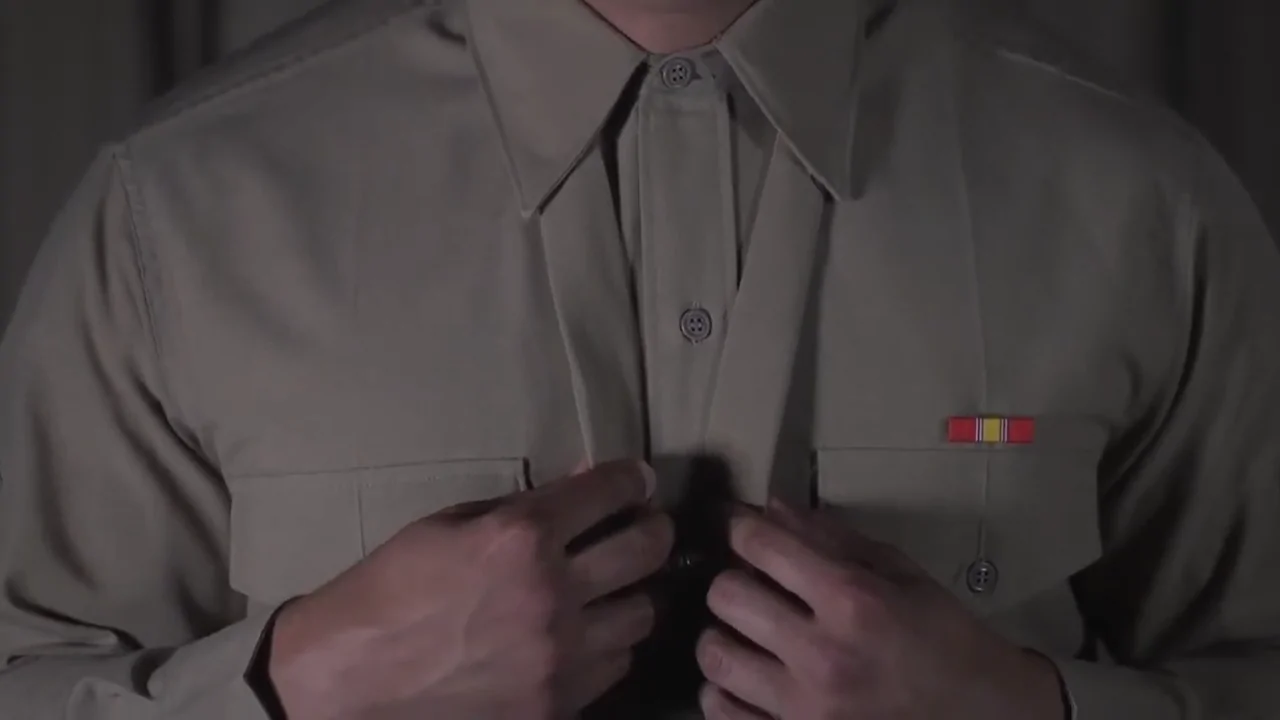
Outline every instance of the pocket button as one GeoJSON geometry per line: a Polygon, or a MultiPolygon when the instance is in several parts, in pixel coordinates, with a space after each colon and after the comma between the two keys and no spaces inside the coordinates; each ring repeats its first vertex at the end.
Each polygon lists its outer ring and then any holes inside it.
{"type": "Polygon", "coordinates": [[[994,592],[999,580],[999,572],[997,567],[991,562],[984,560],[979,560],[970,565],[967,574],[967,584],[970,591],[976,595],[986,595],[994,592]]]}
{"type": "Polygon", "coordinates": [[[703,342],[710,338],[713,330],[713,319],[710,312],[702,308],[691,308],[682,314],[679,321],[680,331],[686,340],[695,345],[703,342]]]}

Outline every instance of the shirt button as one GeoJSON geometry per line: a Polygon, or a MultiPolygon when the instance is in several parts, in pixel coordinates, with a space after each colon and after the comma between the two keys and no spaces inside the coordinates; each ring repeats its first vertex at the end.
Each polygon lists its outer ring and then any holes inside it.
{"type": "Polygon", "coordinates": [[[682,89],[688,87],[695,78],[695,67],[693,62],[685,58],[673,58],[664,62],[660,69],[660,75],[665,86],[671,89],[682,89]]]}
{"type": "Polygon", "coordinates": [[[694,344],[701,343],[710,337],[713,327],[712,316],[707,310],[700,308],[691,308],[682,314],[680,320],[680,330],[685,339],[694,344]]]}
{"type": "Polygon", "coordinates": [[[976,595],[982,595],[989,594],[994,591],[999,579],[998,568],[992,563],[985,560],[980,560],[973,563],[967,571],[967,584],[970,591],[976,595]]]}
{"type": "Polygon", "coordinates": [[[685,550],[678,553],[672,559],[670,563],[670,570],[677,572],[691,572],[701,567],[705,563],[705,558],[700,554],[694,551],[685,550]]]}

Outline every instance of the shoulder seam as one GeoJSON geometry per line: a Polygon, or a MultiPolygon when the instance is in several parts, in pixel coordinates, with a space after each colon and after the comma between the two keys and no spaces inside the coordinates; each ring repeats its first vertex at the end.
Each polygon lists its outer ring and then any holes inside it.
{"type": "Polygon", "coordinates": [[[128,159],[124,156],[125,150],[121,145],[109,147],[108,152],[111,162],[118,177],[127,207],[130,227],[130,247],[143,298],[148,334],[162,376],[164,366],[162,349],[158,333],[157,316],[149,272],[146,266],[142,246],[142,228],[138,217],[140,212],[145,212],[138,190],[132,180],[128,159]]]}
{"type": "Polygon", "coordinates": [[[167,361],[171,356],[162,338],[155,270],[154,237],[147,216],[147,204],[143,190],[138,184],[133,173],[133,161],[128,155],[128,148],[122,143],[108,145],[105,152],[121,189],[129,224],[129,245],[143,303],[145,329],[155,367],[155,386],[150,390],[161,406],[161,412],[167,425],[181,444],[202,459],[208,458],[194,440],[179,428],[190,417],[184,396],[180,393],[171,373],[172,367],[167,361]]]}
{"type": "Polygon", "coordinates": [[[1105,98],[1118,103],[1130,111],[1141,114],[1151,121],[1158,122],[1168,126],[1173,137],[1186,149],[1194,145],[1199,132],[1191,122],[1160,98],[1135,87],[1113,87],[1103,83],[1093,81],[1058,64],[1012,48],[997,42],[977,40],[977,50],[991,54],[998,60],[1023,66],[1083,89],[1101,98],[1105,98]]]}
{"type": "Polygon", "coordinates": [[[304,48],[268,63],[225,86],[215,86],[171,106],[160,106],[156,115],[145,118],[134,134],[141,134],[175,121],[209,104],[278,78],[306,63],[344,49],[403,17],[422,5],[437,6],[444,0],[401,0],[402,7],[354,28],[336,38],[317,47],[304,48]]]}
{"type": "Polygon", "coordinates": [[[1037,18],[1002,0],[976,0],[973,4],[985,13],[980,21],[961,14],[953,5],[947,2],[944,15],[956,40],[996,59],[1024,66],[1140,110],[1150,110],[1153,105],[1159,105],[1159,99],[1086,54],[1082,54],[1050,28],[1046,28],[1037,18]],[[1001,32],[1002,28],[1022,28],[1046,43],[1038,49],[1046,52],[1036,52],[1001,32]]]}
{"type": "Polygon", "coordinates": [[[1142,103],[1137,99],[1122,91],[1089,80],[1058,65],[997,45],[993,45],[989,47],[994,54],[1011,62],[1029,66],[1066,81],[1083,87],[1102,95],[1118,100],[1135,107],[1141,107],[1142,103]]]}
{"type": "Polygon", "coordinates": [[[132,170],[132,160],[127,155],[127,148],[118,144],[108,149],[112,164],[118,176],[129,218],[130,230],[130,247],[143,299],[147,334],[156,366],[156,383],[155,394],[164,400],[171,428],[173,417],[186,417],[186,410],[182,396],[178,393],[172,378],[167,360],[170,356],[161,335],[161,327],[156,296],[155,277],[147,260],[152,257],[144,244],[155,244],[147,218],[146,201],[142,190],[135,181],[132,170]]]}

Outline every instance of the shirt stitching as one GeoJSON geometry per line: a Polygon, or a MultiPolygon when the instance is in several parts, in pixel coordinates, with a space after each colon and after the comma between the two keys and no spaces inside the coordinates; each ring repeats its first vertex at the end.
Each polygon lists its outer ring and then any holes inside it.
{"type": "Polygon", "coordinates": [[[129,244],[135,269],[140,282],[147,323],[147,332],[162,380],[162,384],[167,385],[164,381],[164,354],[159,336],[157,314],[151,286],[151,279],[143,256],[142,241],[142,229],[138,219],[139,214],[143,212],[143,202],[137,187],[133,182],[128,161],[123,155],[120,147],[110,149],[110,158],[124,193],[130,227],[129,244]]]}

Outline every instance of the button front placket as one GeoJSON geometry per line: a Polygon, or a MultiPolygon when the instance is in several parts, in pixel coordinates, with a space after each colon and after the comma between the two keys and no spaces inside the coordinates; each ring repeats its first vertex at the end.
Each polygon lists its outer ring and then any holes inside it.
{"type": "Polygon", "coordinates": [[[737,287],[738,246],[730,122],[727,102],[709,70],[687,57],[674,57],[658,63],[638,98],[639,301],[644,339],[652,452],[662,456],[683,456],[700,450],[728,312],[737,287]]]}

